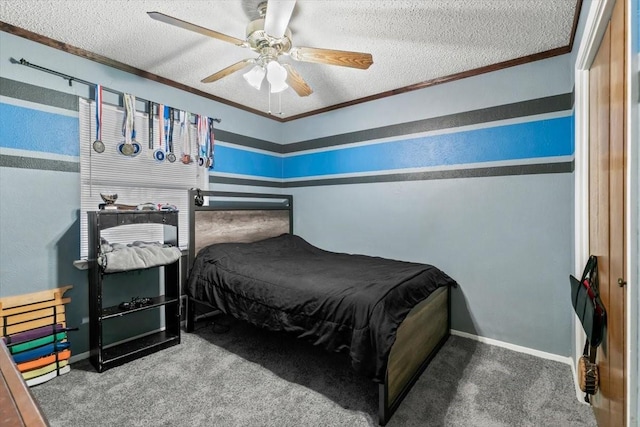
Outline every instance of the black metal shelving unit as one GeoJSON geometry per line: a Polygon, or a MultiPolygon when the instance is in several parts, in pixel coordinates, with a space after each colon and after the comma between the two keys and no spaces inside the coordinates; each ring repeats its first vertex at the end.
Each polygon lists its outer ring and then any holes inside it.
{"type": "MultiPolygon", "coordinates": [[[[178,247],[178,211],[117,211],[103,210],[88,212],[89,264],[89,288],[90,352],[90,360],[95,369],[100,372],[163,349],[180,343],[180,260],[164,266],[164,294],[151,298],[151,302],[143,306],[127,310],[114,306],[103,307],[103,279],[105,275],[97,261],[100,252],[101,232],[107,229],[124,225],[137,224],[163,224],[164,243],[178,247]],[[109,320],[150,310],[157,308],[164,309],[165,325],[164,330],[132,339],[116,345],[105,347],[103,340],[103,329],[108,326],[109,320]]],[[[111,273],[108,275],[116,275],[122,273],[111,273]]]]}

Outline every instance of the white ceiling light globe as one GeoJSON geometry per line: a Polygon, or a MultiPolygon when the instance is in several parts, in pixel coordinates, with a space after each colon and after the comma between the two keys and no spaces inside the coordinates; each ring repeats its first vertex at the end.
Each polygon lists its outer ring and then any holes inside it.
{"type": "Polygon", "coordinates": [[[276,93],[281,92],[285,90],[289,87],[286,83],[287,77],[287,72],[285,68],[276,61],[272,61],[267,64],[267,79],[271,86],[271,93],[276,93]]]}
{"type": "Polygon", "coordinates": [[[260,90],[264,77],[266,72],[264,68],[258,65],[256,65],[248,72],[243,75],[244,79],[253,87],[258,90],[260,90]]]}

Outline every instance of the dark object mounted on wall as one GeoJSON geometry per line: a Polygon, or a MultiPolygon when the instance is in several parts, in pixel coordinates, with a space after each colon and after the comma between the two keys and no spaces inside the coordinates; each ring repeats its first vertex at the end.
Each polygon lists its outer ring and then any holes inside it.
{"type": "Polygon", "coordinates": [[[570,276],[572,304],[587,336],[582,356],[578,363],[578,375],[580,388],[585,394],[585,401],[589,403],[589,396],[597,393],[599,376],[596,361],[597,348],[603,340],[606,321],[606,311],[599,295],[599,290],[597,260],[597,256],[591,255],[586,265],[580,280],[571,275],[570,276]]]}
{"type": "Polygon", "coordinates": [[[202,194],[200,189],[191,189],[196,191],[196,195],[194,197],[194,202],[195,206],[201,207],[204,203],[204,198],[202,194]]]}
{"type": "Polygon", "coordinates": [[[598,347],[601,343],[603,338],[606,319],[606,312],[599,295],[598,287],[597,260],[597,256],[591,255],[584,270],[583,274],[580,280],[571,275],[570,277],[572,296],[572,304],[577,315],[580,320],[591,346],[598,347]]]}

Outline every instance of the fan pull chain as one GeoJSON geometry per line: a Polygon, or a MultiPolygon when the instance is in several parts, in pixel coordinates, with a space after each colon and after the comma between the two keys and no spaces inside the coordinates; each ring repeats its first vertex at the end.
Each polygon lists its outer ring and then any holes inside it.
{"type": "Polygon", "coordinates": [[[281,97],[282,92],[280,92],[278,93],[279,101],[279,113],[277,114],[281,115],[283,114],[282,110],[281,97]]]}
{"type": "MultiPolygon", "coordinates": [[[[268,114],[272,115],[273,114],[271,110],[271,85],[269,82],[268,99],[268,114]]],[[[278,92],[278,104],[279,110],[278,115],[283,115],[281,98],[282,92],[278,92]]]]}

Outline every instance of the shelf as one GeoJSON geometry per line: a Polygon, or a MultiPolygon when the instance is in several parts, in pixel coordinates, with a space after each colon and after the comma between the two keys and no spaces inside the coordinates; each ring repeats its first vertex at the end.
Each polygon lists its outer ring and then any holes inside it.
{"type": "MultiPolygon", "coordinates": [[[[180,259],[170,263],[146,268],[164,267],[157,278],[164,288],[162,295],[150,297],[151,303],[144,306],[127,310],[118,308],[119,303],[109,307],[102,307],[104,279],[107,275],[125,273],[121,272],[104,273],[96,261],[101,249],[102,231],[113,227],[142,224],[162,224],[163,243],[178,247],[178,212],[160,211],[88,211],[87,216],[88,221],[89,299],[89,327],[90,361],[97,371],[101,372],[149,354],[180,343],[180,314],[181,310],[180,299],[180,259]],[[116,327],[118,322],[106,322],[106,320],[118,318],[133,313],[146,312],[138,315],[158,323],[163,318],[148,310],[160,308],[164,315],[164,324],[156,324],[158,329],[164,327],[163,332],[157,332],[107,347],[103,343],[103,329],[116,327]]],[[[118,277],[108,280],[109,284],[119,281],[118,277]]],[[[131,296],[139,295],[132,287],[131,296]]],[[[139,271],[144,269],[137,269],[132,271],[139,271]]]]}
{"type": "Polygon", "coordinates": [[[97,267],[99,270],[101,275],[106,276],[116,275],[124,273],[138,272],[143,271],[150,270],[156,268],[173,266],[175,264],[180,262],[180,257],[178,259],[170,263],[155,265],[144,268],[136,268],[128,270],[108,272],[105,272],[100,265],[96,262],[97,267]]]}
{"type": "Polygon", "coordinates": [[[111,347],[102,349],[102,362],[95,368],[100,372],[105,370],[153,353],[163,349],[180,343],[180,338],[179,334],[173,334],[166,331],[161,331],[111,347]]]}
{"type": "Polygon", "coordinates": [[[117,305],[109,307],[102,309],[102,314],[100,317],[101,320],[104,320],[112,318],[119,317],[132,313],[138,312],[158,307],[169,304],[178,302],[180,300],[177,298],[169,298],[163,295],[151,298],[151,303],[147,305],[137,308],[127,310],[121,309],[117,305]]]}
{"type": "Polygon", "coordinates": [[[101,230],[123,225],[136,224],[147,224],[151,223],[160,224],[177,227],[178,223],[178,211],[137,211],[115,210],[101,210],[103,211],[90,212],[96,219],[96,226],[101,230]]]}

